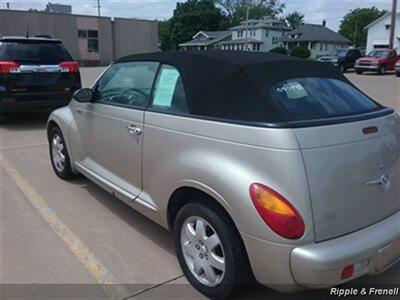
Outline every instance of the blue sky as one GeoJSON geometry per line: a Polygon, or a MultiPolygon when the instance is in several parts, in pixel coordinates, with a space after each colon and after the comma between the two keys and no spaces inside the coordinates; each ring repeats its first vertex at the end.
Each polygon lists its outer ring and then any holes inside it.
{"type": "MultiPolygon", "coordinates": [[[[374,0],[376,1],[362,0],[357,1],[351,0],[279,0],[286,5],[285,13],[295,10],[302,12],[306,15],[306,22],[313,23],[321,23],[325,19],[329,28],[337,30],[341,20],[348,10],[358,7],[368,7],[375,6],[381,9],[391,10],[391,0],[374,0]]],[[[101,0],[102,9],[102,15],[114,17],[128,17],[150,19],[166,19],[171,17],[177,2],[184,2],[184,0],[101,0]]],[[[85,1],[79,0],[53,0],[52,3],[63,3],[72,5],[73,9],[73,13],[94,15],[97,14],[97,0],[89,0],[85,1]]],[[[50,0],[39,0],[35,1],[27,0],[0,0],[0,8],[5,8],[8,1],[11,9],[20,9],[25,10],[31,8],[43,9],[50,0]]]]}

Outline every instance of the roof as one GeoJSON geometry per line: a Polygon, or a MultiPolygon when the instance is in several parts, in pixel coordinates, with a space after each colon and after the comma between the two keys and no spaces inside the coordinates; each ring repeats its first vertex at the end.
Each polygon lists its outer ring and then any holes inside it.
{"type": "Polygon", "coordinates": [[[181,77],[190,114],[202,117],[222,119],[239,120],[243,122],[273,123],[286,122],[286,115],[280,113],[281,108],[272,97],[270,89],[273,84],[290,78],[309,77],[330,77],[349,82],[333,65],[277,54],[261,52],[208,50],[210,51],[176,51],[158,52],[139,54],[122,57],[114,63],[120,63],[137,61],[158,62],[176,67],[181,77]]]}
{"type": "Polygon", "coordinates": [[[258,44],[262,44],[263,42],[259,40],[252,38],[243,38],[239,39],[231,40],[227,41],[223,41],[218,43],[219,45],[232,44],[244,44],[249,43],[258,44]]]}
{"type": "MultiPolygon", "coordinates": [[[[388,12],[386,13],[379,18],[374,21],[363,28],[366,29],[367,29],[379,22],[383,19],[389,16],[391,16],[391,12],[388,12]]],[[[397,19],[400,19],[400,13],[397,13],[397,19]]]]}
{"type": "Polygon", "coordinates": [[[314,41],[333,42],[346,43],[351,43],[351,41],[339,34],[330,29],[325,26],[316,24],[304,24],[291,31],[284,34],[284,36],[279,40],[286,42],[291,42],[314,41]],[[294,35],[298,36],[295,38],[289,38],[294,35]]]}
{"type": "Polygon", "coordinates": [[[179,44],[180,47],[185,46],[204,46],[212,44],[217,42],[231,35],[233,33],[230,31],[200,31],[194,35],[192,40],[179,44]]]}
{"type": "Polygon", "coordinates": [[[0,34],[0,41],[26,41],[45,42],[52,42],[57,43],[61,42],[61,40],[52,38],[51,37],[39,36],[26,37],[22,36],[1,36],[0,34]]]}

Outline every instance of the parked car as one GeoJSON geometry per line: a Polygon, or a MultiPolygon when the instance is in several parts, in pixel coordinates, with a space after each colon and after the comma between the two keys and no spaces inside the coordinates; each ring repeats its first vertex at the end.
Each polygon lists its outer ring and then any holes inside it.
{"type": "Polygon", "coordinates": [[[74,61],[60,40],[53,39],[48,37],[0,37],[0,115],[3,114],[35,109],[56,108],[64,106],[68,104],[72,95],[77,89],[81,88],[81,81],[78,64],[74,61]]]}
{"type": "Polygon", "coordinates": [[[360,50],[355,48],[348,48],[344,49],[339,49],[335,50],[330,54],[319,58],[318,61],[323,62],[330,63],[338,67],[339,69],[342,73],[349,69],[353,68],[355,64],[355,61],[362,56],[360,50]]]}
{"type": "Polygon", "coordinates": [[[386,71],[390,70],[394,70],[395,63],[399,60],[400,56],[397,55],[396,50],[388,49],[377,49],[371,51],[367,56],[359,58],[356,62],[355,67],[357,74],[361,74],[365,71],[371,71],[376,72],[381,75],[386,73],[386,71]]]}
{"type": "Polygon", "coordinates": [[[395,65],[395,69],[397,77],[400,77],[400,60],[398,60],[395,65]]]}
{"type": "Polygon", "coordinates": [[[356,88],[332,65],[274,54],[231,51],[207,51],[203,52],[161,52],[129,56],[119,59],[104,72],[91,88],[82,89],[76,92],[69,106],[56,110],[50,115],[47,127],[50,156],[55,173],[62,179],[69,179],[79,172],[162,226],[173,231],[178,260],[189,282],[209,298],[226,298],[254,276],[260,283],[284,292],[337,285],[362,276],[381,272],[398,263],[400,250],[400,174],[400,119],[392,109],[383,107],[356,88]]]}

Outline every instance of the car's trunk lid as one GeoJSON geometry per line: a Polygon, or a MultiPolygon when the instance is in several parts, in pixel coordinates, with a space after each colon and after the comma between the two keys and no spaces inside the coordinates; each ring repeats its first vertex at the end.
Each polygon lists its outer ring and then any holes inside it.
{"type": "Polygon", "coordinates": [[[321,241],[350,233],[377,222],[391,215],[400,209],[400,119],[395,113],[387,116],[355,122],[351,122],[333,125],[293,129],[301,149],[308,179],[314,223],[316,241],[321,241]]]}

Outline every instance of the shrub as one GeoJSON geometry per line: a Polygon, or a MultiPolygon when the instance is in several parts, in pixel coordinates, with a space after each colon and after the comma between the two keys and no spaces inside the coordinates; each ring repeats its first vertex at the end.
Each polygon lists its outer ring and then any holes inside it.
{"type": "Polygon", "coordinates": [[[276,47],[268,51],[271,53],[284,54],[288,53],[287,52],[286,49],[283,47],[276,47]]]}
{"type": "Polygon", "coordinates": [[[309,58],[311,55],[311,53],[309,49],[303,46],[304,47],[297,47],[293,48],[290,54],[291,56],[305,59],[309,58]]]}

